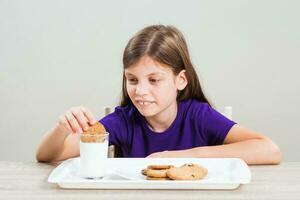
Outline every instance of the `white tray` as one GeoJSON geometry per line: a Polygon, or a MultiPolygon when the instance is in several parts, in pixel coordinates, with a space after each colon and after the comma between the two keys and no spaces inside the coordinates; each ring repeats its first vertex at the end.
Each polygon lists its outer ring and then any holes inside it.
{"type": "Polygon", "coordinates": [[[80,159],[78,158],[74,158],[65,161],[55,168],[49,176],[47,181],[51,183],[57,183],[62,188],[87,189],[235,189],[241,184],[246,184],[250,182],[251,178],[251,174],[247,164],[243,160],[236,158],[109,158],[108,165],[108,170],[104,178],[100,179],[87,179],[79,177],[80,159]],[[141,172],[147,165],[154,164],[171,164],[175,166],[180,166],[186,163],[194,163],[202,165],[208,169],[208,173],[205,179],[193,181],[179,181],[157,180],[150,181],[145,179],[141,172]]]}

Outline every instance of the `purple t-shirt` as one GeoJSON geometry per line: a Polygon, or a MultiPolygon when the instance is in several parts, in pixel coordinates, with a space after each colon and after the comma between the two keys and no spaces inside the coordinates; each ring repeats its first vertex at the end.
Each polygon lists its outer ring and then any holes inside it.
{"type": "Polygon", "coordinates": [[[196,100],[187,100],[178,103],[178,110],[176,118],[168,129],[163,132],[157,133],[151,130],[148,125],[145,118],[141,115],[134,105],[130,104],[124,107],[116,107],[114,112],[106,116],[100,120],[110,134],[109,137],[109,144],[114,145],[120,148],[124,157],[145,157],[153,153],[168,150],[181,150],[204,146],[218,145],[222,144],[228,132],[235,123],[224,116],[211,107],[206,103],[200,102],[196,100]]]}

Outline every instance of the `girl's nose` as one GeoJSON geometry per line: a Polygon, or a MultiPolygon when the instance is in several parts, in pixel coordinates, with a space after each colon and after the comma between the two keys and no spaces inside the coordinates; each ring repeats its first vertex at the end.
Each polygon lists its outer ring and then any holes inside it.
{"type": "Polygon", "coordinates": [[[140,83],[136,85],[136,92],[135,90],[136,95],[142,96],[143,95],[147,94],[148,92],[148,86],[147,85],[143,83],[140,83]]]}

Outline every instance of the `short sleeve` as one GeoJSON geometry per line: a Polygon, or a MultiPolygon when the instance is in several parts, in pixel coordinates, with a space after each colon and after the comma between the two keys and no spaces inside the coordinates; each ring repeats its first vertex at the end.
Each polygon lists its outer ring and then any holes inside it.
{"type": "Polygon", "coordinates": [[[120,147],[123,143],[124,145],[124,135],[126,135],[125,130],[126,132],[126,127],[124,127],[124,123],[122,123],[122,118],[115,112],[114,112],[110,114],[98,121],[103,124],[109,134],[109,145],[115,145],[120,147]]]}
{"type": "Polygon", "coordinates": [[[197,116],[202,119],[200,124],[202,128],[201,129],[203,130],[204,138],[206,138],[207,143],[209,146],[216,145],[220,145],[224,143],[225,138],[232,127],[232,126],[236,124],[237,123],[227,118],[223,115],[207,104],[205,104],[202,109],[197,113],[201,116],[197,116]]]}

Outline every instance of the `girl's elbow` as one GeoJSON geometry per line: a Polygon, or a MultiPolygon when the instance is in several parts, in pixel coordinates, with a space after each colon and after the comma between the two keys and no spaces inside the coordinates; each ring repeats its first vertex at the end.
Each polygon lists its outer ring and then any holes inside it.
{"type": "Polygon", "coordinates": [[[271,153],[270,158],[270,164],[275,164],[273,165],[280,164],[282,160],[282,153],[280,149],[276,144],[271,141],[271,148],[269,149],[272,149],[270,153],[271,153]]]}
{"type": "Polygon", "coordinates": [[[43,153],[44,152],[38,151],[37,150],[35,157],[37,162],[49,163],[52,162],[51,158],[43,153]]]}
{"type": "Polygon", "coordinates": [[[44,157],[42,156],[40,152],[36,152],[35,159],[36,157],[36,161],[41,162],[48,162],[48,160],[44,157]]]}

